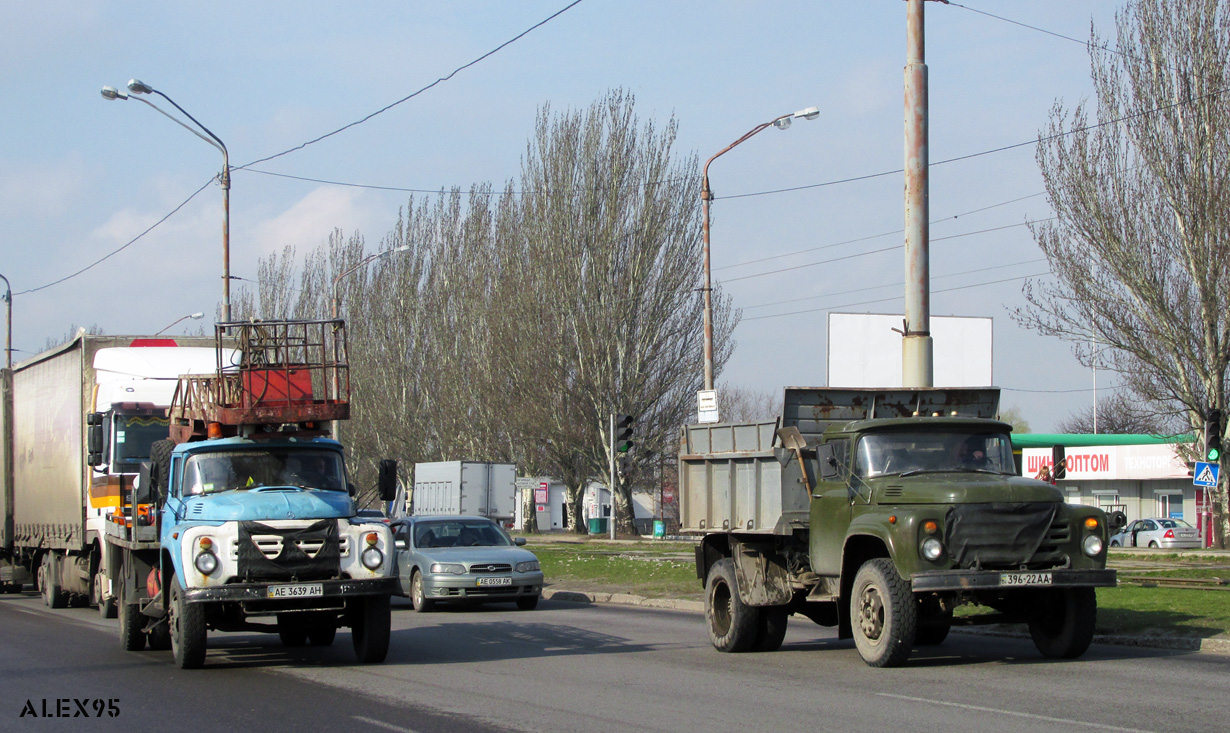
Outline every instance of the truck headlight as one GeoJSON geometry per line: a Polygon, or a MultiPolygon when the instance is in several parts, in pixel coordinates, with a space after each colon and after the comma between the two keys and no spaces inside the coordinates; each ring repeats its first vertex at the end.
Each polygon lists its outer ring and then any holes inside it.
{"type": "Polygon", "coordinates": [[[430,567],[430,572],[434,574],[455,574],[460,575],[465,573],[465,566],[455,563],[433,563],[430,567]]]}
{"type": "Polygon", "coordinates": [[[938,538],[930,537],[923,541],[921,548],[922,554],[924,558],[930,561],[935,561],[940,559],[944,553],[944,548],[942,543],[938,538]]]}
{"type": "Polygon", "coordinates": [[[384,560],[384,555],[377,547],[369,547],[361,553],[361,563],[370,570],[374,570],[380,567],[384,560]]]}
{"type": "Polygon", "coordinates": [[[540,570],[540,566],[539,562],[535,560],[536,561],[528,561],[517,563],[514,570],[519,573],[531,572],[540,570]]]}
{"type": "Polygon", "coordinates": [[[1083,551],[1087,556],[1094,557],[1098,556],[1103,550],[1103,543],[1101,537],[1097,535],[1087,535],[1083,541],[1082,546],[1083,551]]]}
{"type": "Polygon", "coordinates": [[[219,564],[217,556],[211,552],[205,551],[196,555],[194,562],[196,568],[202,575],[210,575],[217,569],[219,564]]]}

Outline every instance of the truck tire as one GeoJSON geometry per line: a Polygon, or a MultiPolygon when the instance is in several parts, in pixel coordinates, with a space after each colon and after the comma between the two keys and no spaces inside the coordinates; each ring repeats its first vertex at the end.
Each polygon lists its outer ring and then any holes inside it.
{"type": "Polygon", "coordinates": [[[357,608],[353,609],[351,624],[353,645],[358,661],[364,664],[374,664],[383,662],[387,655],[390,637],[391,623],[391,613],[390,598],[386,596],[367,596],[355,600],[357,608]]]}
{"type": "Polygon", "coordinates": [[[887,558],[875,558],[864,563],[855,576],[850,599],[850,616],[853,635],[857,649],[865,662],[871,667],[888,667],[899,666],[907,660],[915,639],[917,619],[917,604],[907,583],[898,574],[891,560],[887,558]]]}
{"type": "Polygon", "coordinates": [[[167,439],[152,442],[150,450],[151,468],[150,474],[155,483],[156,497],[165,496],[168,483],[170,458],[175,445],[174,441],[167,439]]]}
{"type": "Polygon", "coordinates": [[[332,645],[334,641],[337,629],[336,625],[331,625],[317,627],[308,631],[308,639],[312,646],[321,647],[326,647],[332,645]]]}
{"type": "Polygon", "coordinates": [[[434,601],[425,597],[423,589],[421,573],[417,569],[413,571],[410,586],[410,593],[412,606],[416,612],[424,613],[431,611],[435,605],[434,601]]]}
{"type": "Polygon", "coordinates": [[[206,643],[207,633],[205,623],[203,605],[184,602],[183,590],[177,577],[172,577],[170,584],[170,601],[167,622],[170,628],[171,646],[176,664],[180,669],[195,669],[203,666],[206,653],[206,643]]]}
{"type": "Polygon", "coordinates": [[[951,608],[944,610],[938,599],[932,596],[921,596],[918,600],[918,618],[915,637],[915,644],[919,646],[935,646],[941,644],[948,636],[951,628],[953,614],[951,608]]]}
{"type": "Polygon", "coordinates": [[[149,648],[154,651],[165,651],[172,648],[172,644],[168,620],[164,619],[147,631],[148,643],[149,648]]]}
{"type": "Polygon", "coordinates": [[[117,603],[114,597],[108,598],[104,591],[106,579],[104,572],[100,571],[94,575],[92,590],[92,599],[97,607],[102,618],[107,619],[111,619],[116,618],[117,612],[117,603]]]}
{"type": "Polygon", "coordinates": [[[738,594],[732,559],[724,558],[711,567],[706,581],[705,614],[710,638],[713,645],[719,651],[729,653],[745,652],[751,649],[756,640],[759,623],[759,609],[744,604],[738,594]]]}
{"type": "Polygon", "coordinates": [[[1037,603],[1028,623],[1030,634],[1036,647],[1042,655],[1051,658],[1072,659],[1083,655],[1091,644],[1096,624],[1096,596],[1093,588],[1070,588],[1043,591],[1038,594],[1037,603]]]}
{"type": "Polygon", "coordinates": [[[789,613],[786,607],[771,606],[758,608],[759,614],[756,635],[750,651],[757,652],[770,652],[778,650],[784,641],[788,623],[789,613]]]}
{"type": "Polygon", "coordinates": [[[143,650],[146,645],[146,636],[144,632],[145,617],[140,613],[138,604],[128,602],[127,596],[126,583],[121,583],[119,589],[119,596],[117,600],[121,646],[126,651],[138,652],[143,650]]]}
{"type": "Polygon", "coordinates": [[[39,585],[43,600],[46,606],[53,609],[61,609],[67,607],[67,593],[62,589],[60,577],[60,560],[55,552],[46,552],[43,556],[39,571],[39,585]]]}
{"type": "Polygon", "coordinates": [[[283,645],[291,648],[304,646],[308,639],[308,628],[292,617],[300,614],[277,614],[277,632],[283,645]]]}

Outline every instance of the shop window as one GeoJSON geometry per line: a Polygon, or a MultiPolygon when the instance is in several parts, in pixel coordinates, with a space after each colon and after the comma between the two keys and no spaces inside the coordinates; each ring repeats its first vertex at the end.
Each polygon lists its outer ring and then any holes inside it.
{"type": "Polygon", "coordinates": [[[1159,517],[1175,519],[1184,519],[1183,504],[1183,494],[1159,494],[1157,496],[1159,517]]]}

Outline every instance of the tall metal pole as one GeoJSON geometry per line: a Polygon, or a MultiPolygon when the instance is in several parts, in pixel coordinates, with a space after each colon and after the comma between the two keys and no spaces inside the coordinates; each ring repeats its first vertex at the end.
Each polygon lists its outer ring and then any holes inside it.
{"type": "Polygon", "coordinates": [[[11,285],[5,276],[0,273],[0,279],[4,280],[6,288],[6,292],[4,298],[7,308],[6,321],[6,363],[8,369],[12,370],[12,348],[11,344],[12,324],[12,298],[11,285]]]}
{"type": "Polygon", "coordinates": [[[615,540],[615,528],[616,510],[615,493],[616,471],[616,460],[615,456],[616,450],[615,436],[616,422],[615,413],[611,413],[609,421],[609,449],[610,492],[610,515],[608,519],[609,529],[609,539],[615,540]]]}
{"type": "Polygon", "coordinates": [[[703,265],[704,274],[703,291],[704,380],[704,390],[713,390],[713,339],[711,285],[709,208],[712,196],[707,175],[707,162],[705,175],[703,176],[701,197],[702,203],[703,265]]]}
{"type": "Polygon", "coordinates": [[[905,319],[902,350],[903,387],[934,387],[933,362],[933,347],[929,325],[929,260],[928,105],[927,68],[925,63],[924,0],[907,0],[907,61],[904,74],[905,139],[905,319]]]}

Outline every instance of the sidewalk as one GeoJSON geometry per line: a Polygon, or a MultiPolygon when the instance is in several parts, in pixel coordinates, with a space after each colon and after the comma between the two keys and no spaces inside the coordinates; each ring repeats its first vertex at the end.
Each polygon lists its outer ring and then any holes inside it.
{"type": "MultiPolygon", "coordinates": [[[[545,588],[542,594],[543,599],[577,603],[626,605],[698,613],[704,613],[704,603],[700,601],[653,598],[630,594],[616,593],[588,592],[563,589],[545,588]]],[[[1101,644],[1230,655],[1230,639],[1209,639],[1157,636],[1094,635],[1094,643],[1101,644]]],[[[1029,638],[1027,633],[997,626],[967,626],[953,628],[954,633],[967,633],[1017,638],[1029,638]]]]}

